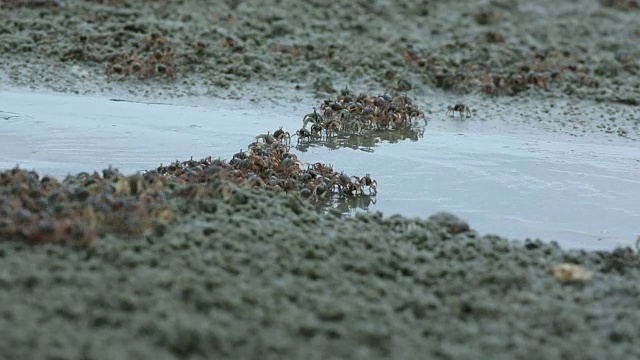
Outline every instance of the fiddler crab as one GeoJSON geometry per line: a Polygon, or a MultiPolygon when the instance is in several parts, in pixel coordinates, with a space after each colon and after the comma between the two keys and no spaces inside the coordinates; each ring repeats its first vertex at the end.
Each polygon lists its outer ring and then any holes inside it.
{"type": "Polygon", "coordinates": [[[303,127],[303,128],[300,129],[296,131],[295,135],[298,137],[298,143],[299,143],[304,139],[309,140],[312,136],[312,135],[311,131],[310,131],[303,127]]]}
{"type": "Polygon", "coordinates": [[[288,143],[290,143],[291,139],[289,132],[283,130],[281,125],[281,127],[279,129],[274,132],[273,137],[278,141],[282,143],[286,142],[285,141],[288,143]]]}
{"type": "Polygon", "coordinates": [[[368,187],[369,191],[369,195],[377,195],[377,182],[370,177],[370,174],[366,174],[366,175],[362,177],[354,176],[349,177],[343,173],[335,175],[333,186],[337,188],[337,190],[343,194],[348,196],[352,196],[360,194],[363,194],[364,187],[368,187]]]}
{"type": "Polygon", "coordinates": [[[255,137],[256,142],[259,142],[261,139],[264,143],[268,144],[272,144],[276,142],[276,138],[268,132],[265,134],[260,134],[255,137]]]}
{"type": "MultiPolygon", "coordinates": [[[[298,136],[298,140],[321,135],[322,131],[326,131],[327,137],[337,133],[343,129],[342,119],[348,115],[343,113],[338,119],[331,119],[325,120],[323,116],[314,108],[313,113],[306,114],[303,118],[302,128],[294,134],[298,136]],[[311,128],[307,131],[307,125],[311,122],[311,128]]],[[[348,112],[346,109],[342,111],[348,112]]]]}
{"type": "Polygon", "coordinates": [[[469,108],[469,107],[464,104],[458,103],[453,106],[449,106],[447,110],[447,116],[450,112],[453,116],[455,112],[459,112],[461,117],[466,115],[467,118],[471,117],[471,112],[469,108]]]}
{"type": "Polygon", "coordinates": [[[317,124],[322,123],[324,120],[323,116],[318,113],[317,114],[316,108],[314,108],[312,113],[310,113],[304,116],[303,121],[303,128],[306,128],[307,123],[317,124]]]}
{"type": "Polygon", "coordinates": [[[377,194],[377,182],[371,178],[369,173],[367,173],[364,177],[360,178],[359,178],[355,176],[354,177],[359,183],[361,187],[367,186],[369,189],[370,194],[377,194]]]}

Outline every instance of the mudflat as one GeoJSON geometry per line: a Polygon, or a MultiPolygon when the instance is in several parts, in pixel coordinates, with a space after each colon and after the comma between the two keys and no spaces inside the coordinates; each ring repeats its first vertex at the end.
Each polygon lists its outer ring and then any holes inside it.
{"type": "MultiPolygon", "coordinates": [[[[4,170],[0,176],[3,218],[0,222],[0,355],[7,358],[376,358],[639,358],[635,340],[640,336],[640,259],[636,249],[627,248],[610,251],[562,250],[556,243],[530,239],[518,241],[478,233],[454,214],[440,213],[413,218],[373,212],[346,217],[335,211],[319,211],[299,194],[211,184],[198,193],[195,187],[166,184],[166,193],[135,177],[120,182],[108,168],[103,177],[115,178],[112,185],[80,174],[58,196],[73,202],[93,199],[96,183],[115,194],[145,195],[149,203],[122,203],[103,229],[94,234],[62,222],[38,223],[37,232],[21,232],[19,224],[32,224],[35,213],[12,208],[30,199],[47,200],[30,204],[56,216],[55,199],[46,195],[59,185],[55,180],[16,170],[4,170]],[[62,244],[40,239],[58,240],[68,235],[79,241],[62,244]],[[161,207],[152,207],[162,194],[168,197],[161,207]],[[141,211],[153,219],[139,222],[141,211]],[[203,200],[198,194],[216,195],[203,200]]],[[[636,1],[527,2],[523,1],[453,2],[391,1],[222,1],[88,1],[4,0],[0,5],[0,77],[3,91],[16,87],[81,94],[107,94],[128,99],[248,98],[256,103],[332,97],[344,89],[368,93],[407,92],[430,118],[459,102],[471,105],[473,117],[490,118],[493,127],[533,126],[578,136],[600,136],[614,142],[635,143],[638,139],[640,88],[636,80],[640,66],[640,7],[636,1]]],[[[96,204],[94,212],[72,213],[89,221],[105,222],[96,204]]],[[[100,204],[115,201],[109,192],[100,204]]]]}

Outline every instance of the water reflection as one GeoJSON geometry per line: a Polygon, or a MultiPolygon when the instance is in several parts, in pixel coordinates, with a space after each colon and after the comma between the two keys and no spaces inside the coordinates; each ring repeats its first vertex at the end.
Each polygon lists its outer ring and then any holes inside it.
{"type": "Polygon", "coordinates": [[[341,148],[349,148],[369,152],[373,152],[376,144],[382,142],[395,143],[405,140],[417,141],[424,137],[425,125],[401,125],[393,129],[380,129],[368,131],[358,134],[347,132],[342,132],[330,137],[322,136],[314,136],[307,138],[300,138],[296,144],[295,149],[301,152],[306,152],[309,148],[320,147],[326,147],[331,150],[335,150],[341,148]]]}
{"type": "Polygon", "coordinates": [[[348,198],[343,198],[335,200],[332,204],[329,204],[330,207],[339,211],[343,214],[347,215],[352,214],[359,210],[369,210],[369,206],[376,204],[376,195],[364,195],[364,194],[356,197],[348,198]]]}
{"type": "Polygon", "coordinates": [[[317,211],[325,213],[331,210],[340,212],[343,215],[349,216],[354,214],[359,211],[365,211],[369,210],[369,207],[376,204],[376,195],[368,194],[358,194],[357,196],[349,197],[334,197],[330,199],[313,203],[317,211]]]}

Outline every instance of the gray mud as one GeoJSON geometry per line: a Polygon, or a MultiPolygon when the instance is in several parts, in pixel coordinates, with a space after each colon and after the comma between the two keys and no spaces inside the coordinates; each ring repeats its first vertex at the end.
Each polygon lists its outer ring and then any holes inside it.
{"type": "MultiPolygon", "coordinates": [[[[599,358],[624,359],[640,357],[637,341],[640,336],[639,254],[628,248],[611,252],[567,251],[540,241],[513,242],[497,236],[480,236],[454,216],[441,214],[421,220],[370,213],[347,218],[312,211],[299,198],[241,191],[227,203],[220,202],[207,213],[190,212],[164,234],[126,240],[109,236],[81,249],[58,246],[31,246],[5,239],[0,240],[0,352],[1,358],[457,358],[599,358]],[[590,280],[571,284],[559,282],[549,271],[558,263],[578,263],[594,273],[590,280]]],[[[296,102],[312,94],[321,98],[345,86],[358,91],[383,92],[404,79],[414,84],[411,93],[438,120],[449,104],[464,100],[476,111],[470,120],[446,126],[531,125],[580,136],[611,135],[622,142],[638,140],[640,30],[637,1],[582,1],[568,2],[490,1],[486,2],[352,1],[90,1],[3,0],[0,4],[0,79],[3,85],[77,93],[112,94],[117,97],[160,99],[192,95],[296,102]],[[590,117],[593,106],[601,109],[597,117],[590,117]]]]}
{"type": "Polygon", "coordinates": [[[507,112],[517,115],[520,103],[545,99],[572,99],[575,103],[569,131],[579,131],[596,125],[601,131],[637,136],[639,121],[637,107],[640,103],[640,26],[636,20],[640,12],[632,1],[608,1],[584,0],[560,4],[550,0],[532,3],[525,1],[444,2],[396,1],[202,1],[155,1],[143,3],[125,0],[95,1],[65,1],[3,0],[4,7],[0,15],[1,79],[13,85],[77,93],[96,92],[122,93],[137,97],[170,97],[190,95],[263,99],[295,99],[297,93],[314,92],[321,97],[345,86],[362,91],[378,93],[390,89],[401,79],[413,83],[412,93],[430,109],[440,111],[430,98],[445,91],[453,104],[460,99],[478,99],[485,103],[492,97],[515,97],[507,112]],[[611,117],[585,121],[579,100],[600,104],[611,117]]]}
{"type": "Polygon", "coordinates": [[[495,236],[480,237],[456,216],[440,213],[423,220],[369,213],[346,219],[332,214],[319,215],[294,196],[277,197],[241,192],[224,203],[218,202],[211,213],[189,216],[163,236],[149,237],[143,240],[102,239],[86,249],[75,250],[56,246],[30,246],[14,242],[0,242],[0,303],[0,347],[5,358],[270,358],[407,358],[517,358],[538,359],[561,358],[637,358],[640,354],[636,341],[640,333],[640,299],[638,258],[627,250],[610,253],[563,251],[556,245],[533,241],[516,244],[495,236]],[[566,262],[581,264],[595,275],[585,284],[562,284],[549,274],[551,266],[566,262]]]}

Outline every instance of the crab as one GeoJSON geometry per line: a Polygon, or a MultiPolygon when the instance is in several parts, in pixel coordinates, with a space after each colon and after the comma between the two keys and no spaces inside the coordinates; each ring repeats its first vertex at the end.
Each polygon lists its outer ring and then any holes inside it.
{"type": "Polygon", "coordinates": [[[232,159],[236,159],[241,160],[247,159],[248,156],[246,152],[242,149],[241,148],[239,152],[234,154],[232,158],[232,159]]]}
{"type": "Polygon", "coordinates": [[[362,187],[360,183],[352,181],[351,181],[345,185],[342,189],[342,191],[343,195],[350,196],[355,196],[361,194],[362,194],[362,187]]]}
{"type": "Polygon", "coordinates": [[[307,123],[319,124],[317,123],[321,123],[325,120],[321,114],[317,113],[315,106],[313,109],[313,113],[306,114],[303,118],[303,128],[306,128],[307,123]]]}
{"type": "Polygon", "coordinates": [[[260,176],[252,172],[250,172],[247,176],[247,183],[252,187],[265,187],[266,183],[262,180],[260,176]]]}
{"type": "Polygon", "coordinates": [[[274,132],[273,137],[278,141],[282,143],[286,142],[284,141],[290,142],[290,140],[291,136],[290,136],[289,132],[283,130],[281,126],[279,129],[274,132]]]}
{"type": "Polygon", "coordinates": [[[340,95],[337,96],[336,99],[341,102],[350,102],[355,95],[354,93],[345,86],[345,88],[340,91],[340,95]]]}
{"type": "Polygon", "coordinates": [[[423,111],[420,110],[414,107],[410,107],[408,111],[408,117],[410,120],[415,119],[422,118],[424,121],[426,125],[428,123],[426,116],[423,111]]]}
{"type": "Polygon", "coordinates": [[[338,119],[341,121],[350,121],[353,116],[353,115],[348,109],[344,108],[345,109],[340,110],[338,114],[338,119]]]}
{"type": "Polygon", "coordinates": [[[396,112],[395,110],[393,111],[389,111],[387,116],[387,120],[393,124],[399,124],[404,122],[406,117],[407,116],[403,114],[405,113],[396,112]]]}
{"type": "Polygon", "coordinates": [[[313,124],[311,127],[311,135],[314,136],[320,136],[324,128],[323,129],[323,124],[319,123],[317,124],[313,124]]]}
{"type": "Polygon", "coordinates": [[[352,114],[361,114],[364,108],[362,104],[359,102],[353,102],[347,105],[347,110],[352,114]]]}
{"type": "Polygon", "coordinates": [[[361,188],[365,186],[369,188],[369,193],[374,195],[377,194],[377,181],[371,178],[369,173],[366,173],[364,177],[360,178],[355,177],[361,186],[361,188]]]}
{"type": "Polygon", "coordinates": [[[340,192],[345,192],[346,188],[352,183],[351,178],[342,172],[338,174],[334,174],[332,180],[332,188],[333,188],[340,192]]]}
{"type": "Polygon", "coordinates": [[[276,142],[276,140],[273,135],[272,136],[269,132],[266,134],[260,134],[255,137],[257,143],[261,138],[265,144],[272,144],[276,142]]]}
{"type": "Polygon", "coordinates": [[[310,189],[312,194],[313,200],[317,201],[326,200],[331,194],[328,187],[323,178],[317,178],[312,181],[310,185],[311,185],[310,189]]]}
{"type": "Polygon", "coordinates": [[[323,111],[323,115],[326,117],[334,117],[336,113],[337,114],[342,110],[344,109],[343,105],[336,101],[329,100],[325,100],[323,104],[322,103],[321,108],[323,111]]]}
{"type": "Polygon", "coordinates": [[[342,122],[339,120],[333,120],[329,121],[323,126],[326,130],[326,131],[328,137],[342,130],[343,126],[342,122]]]}
{"type": "Polygon", "coordinates": [[[447,110],[447,116],[450,112],[453,116],[455,112],[459,112],[461,117],[466,115],[467,118],[471,117],[471,112],[469,108],[469,107],[464,104],[458,103],[453,106],[449,106],[447,110]]]}
{"type": "Polygon", "coordinates": [[[304,139],[309,139],[312,137],[312,133],[304,127],[296,131],[295,135],[298,137],[298,142],[302,141],[304,139]]]}

